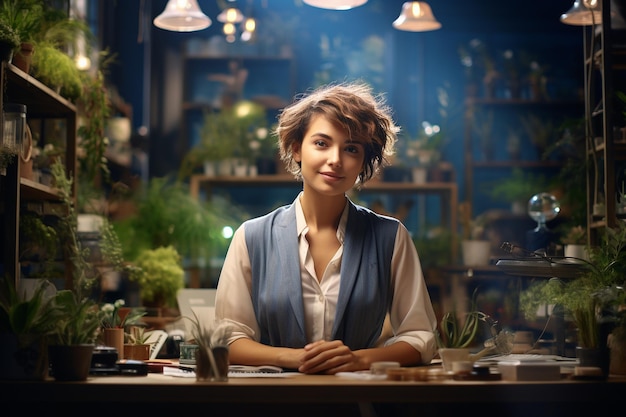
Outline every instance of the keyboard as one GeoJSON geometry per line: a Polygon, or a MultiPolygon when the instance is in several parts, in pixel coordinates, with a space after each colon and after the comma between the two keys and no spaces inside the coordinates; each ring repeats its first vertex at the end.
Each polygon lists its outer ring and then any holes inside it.
{"type": "Polygon", "coordinates": [[[555,355],[533,354],[506,354],[502,355],[497,355],[486,357],[479,359],[479,362],[493,363],[504,362],[536,363],[557,362],[576,362],[577,358],[571,358],[555,355]]]}

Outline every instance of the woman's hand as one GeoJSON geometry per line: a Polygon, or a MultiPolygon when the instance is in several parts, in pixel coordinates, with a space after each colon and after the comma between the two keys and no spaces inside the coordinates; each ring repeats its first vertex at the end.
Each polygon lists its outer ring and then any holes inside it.
{"type": "Polygon", "coordinates": [[[369,363],[358,356],[339,340],[327,341],[322,340],[308,344],[304,348],[304,352],[301,358],[301,364],[297,371],[308,374],[317,374],[321,373],[328,374],[334,374],[338,372],[351,372],[360,370],[369,369],[369,363]]]}

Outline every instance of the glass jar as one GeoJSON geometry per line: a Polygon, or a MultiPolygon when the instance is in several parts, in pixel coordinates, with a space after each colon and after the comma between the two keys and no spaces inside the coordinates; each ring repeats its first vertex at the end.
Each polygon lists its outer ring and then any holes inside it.
{"type": "Polygon", "coordinates": [[[25,132],[26,118],[26,105],[15,103],[4,103],[3,111],[4,117],[3,136],[2,140],[3,148],[9,152],[15,154],[19,152],[23,142],[25,132]]]}

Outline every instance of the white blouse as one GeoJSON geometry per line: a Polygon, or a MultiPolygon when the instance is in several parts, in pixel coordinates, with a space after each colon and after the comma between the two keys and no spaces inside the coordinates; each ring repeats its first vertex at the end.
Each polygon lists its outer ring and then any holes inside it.
{"type": "MultiPolygon", "coordinates": [[[[393,299],[388,318],[393,332],[392,336],[380,342],[387,345],[401,341],[408,343],[421,353],[423,363],[430,362],[436,350],[436,346],[433,332],[436,327],[436,318],[424,279],[418,255],[406,226],[399,224],[392,260],[392,276],[393,299]]],[[[342,215],[337,232],[337,237],[341,244],[325,271],[320,281],[317,278],[306,235],[308,229],[298,195],[295,200],[303,299],[307,340],[311,342],[319,340],[330,340],[339,292],[340,282],[340,269],[343,251],[343,244],[348,212],[347,204],[342,215]]],[[[216,297],[216,318],[234,321],[235,328],[228,343],[245,336],[259,342],[259,328],[255,317],[251,295],[251,268],[245,237],[244,224],[234,234],[219,278],[216,297]]]]}

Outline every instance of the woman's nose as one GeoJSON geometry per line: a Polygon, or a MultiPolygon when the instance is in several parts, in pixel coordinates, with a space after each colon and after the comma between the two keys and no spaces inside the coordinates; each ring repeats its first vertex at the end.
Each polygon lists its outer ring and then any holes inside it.
{"type": "Polygon", "coordinates": [[[328,159],[328,164],[338,166],[336,165],[341,165],[341,149],[338,147],[333,147],[329,150],[328,159]]]}

